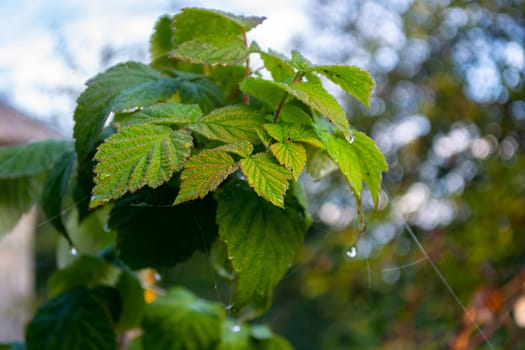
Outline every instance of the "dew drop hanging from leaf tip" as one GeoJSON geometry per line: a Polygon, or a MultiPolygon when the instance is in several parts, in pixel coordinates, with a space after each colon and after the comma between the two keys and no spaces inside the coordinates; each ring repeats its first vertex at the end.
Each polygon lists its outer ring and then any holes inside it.
{"type": "Polygon", "coordinates": [[[356,246],[353,246],[345,252],[345,256],[348,258],[352,259],[356,258],[358,253],[357,250],[356,246]]]}
{"type": "Polygon", "coordinates": [[[76,247],[72,246],[69,251],[72,256],[76,256],[78,255],[78,251],[76,247]]]}

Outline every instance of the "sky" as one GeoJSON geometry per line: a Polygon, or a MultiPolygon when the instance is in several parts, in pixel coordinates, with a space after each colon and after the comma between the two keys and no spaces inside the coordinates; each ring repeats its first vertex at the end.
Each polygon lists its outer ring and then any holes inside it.
{"type": "Polygon", "coordinates": [[[5,14],[0,23],[0,98],[31,116],[49,123],[59,132],[65,135],[71,135],[75,96],[82,91],[85,81],[106,68],[101,60],[104,54],[111,53],[115,62],[132,59],[147,60],[147,45],[155,20],[163,14],[174,14],[181,7],[200,7],[221,9],[235,14],[265,16],[267,21],[249,33],[249,38],[255,40],[264,48],[271,48],[287,54],[291,50],[290,41],[295,34],[309,30],[305,8],[307,0],[280,1],[276,0],[255,1],[229,0],[188,1],[162,0],[1,0],[0,13],[5,14]]]}

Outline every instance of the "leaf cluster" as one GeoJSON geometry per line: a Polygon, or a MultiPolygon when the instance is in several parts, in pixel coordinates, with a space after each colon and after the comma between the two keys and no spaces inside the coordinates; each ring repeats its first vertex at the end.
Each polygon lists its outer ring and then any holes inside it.
{"type": "Polygon", "coordinates": [[[83,256],[56,273],[50,281],[51,300],[40,308],[28,329],[28,348],[52,349],[71,348],[102,349],[114,347],[115,332],[140,326],[144,332],[141,341],[146,349],[260,349],[288,349],[287,342],[246,324],[231,323],[219,306],[201,300],[181,289],[175,289],[146,307],[144,315],[132,315],[131,307],[143,309],[142,288],[129,269],[170,267],[187,259],[197,250],[208,252],[216,238],[226,246],[226,255],[237,283],[233,311],[258,315],[269,307],[273,290],[289,268],[310,224],[310,218],[302,195],[300,176],[305,170],[315,177],[325,172],[325,163],[317,161],[321,155],[329,159],[339,167],[360,205],[364,182],[377,205],[382,172],[387,170],[385,159],[373,141],[365,134],[352,129],[341,105],[322,85],[322,75],[367,105],[374,83],[369,73],[356,67],[314,65],[295,50],[289,58],[275,52],[261,50],[255,42],[248,44],[246,33],[264,20],[259,17],[244,17],[213,10],[188,8],[175,15],[160,17],[151,39],[151,64],[132,62],[119,64],[89,80],[75,110],[74,151],[70,142],[26,145],[20,157],[18,147],[1,150],[0,177],[22,178],[54,165],[48,176],[42,204],[52,224],[73,244],[77,244],[70,234],[74,229],[64,223],[62,206],[73,195],[78,205],[79,223],[102,211],[109,211],[106,228],[116,233],[116,242],[98,255],[108,259],[83,256]],[[251,73],[250,58],[258,54],[265,66],[251,73]],[[97,334],[97,341],[90,342],[81,336],[86,333],[97,334]]]}

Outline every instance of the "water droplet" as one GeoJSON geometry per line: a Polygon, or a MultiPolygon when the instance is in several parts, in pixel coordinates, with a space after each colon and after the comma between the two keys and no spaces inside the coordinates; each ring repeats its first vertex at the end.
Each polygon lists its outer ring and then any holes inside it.
{"type": "Polygon", "coordinates": [[[231,304],[227,305],[223,308],[228,311],[228,310],[232,310],[233,306],[234,305],[231,304]]]}
{"type": "Polygon", "coordinates": [[[162,275],[161,277],[160,273],[156,272],[154,275],[154,278],[156,282],[160,282],[162,279],[162,275]]]}
{"type": "Polygon", "coordinates": [[[241,326],[239,325],[233,325],[231,329],[233,333],[234,332],[235,333],[240,331],[241,330],[241,326]]]}
{"type": "Polygon", "coordinates": [[[78,251],[76,247],[72,246],[70,249],[70,254],[74,256],[77,256],[78,255],[78,251]]]}
{"type": "Polygon", "coordinates": [[[349,131],[345,133],[345,137],[346,141],[350,143],[351,145],[355,140],[355,138],[353,132],[349,131]]]}
{"type": "Polygon", "coordinates": [[[111,232],[111,227],[110,229],[109,225],[105,224],[103,228],[104,232],[111,232]]]}
{"type": "Polygon", "coordinates": [[[354,246],[353,245],[350,249],[345,252],[346,257],[352,259],[357,257],[357,248],[354,246]]]}

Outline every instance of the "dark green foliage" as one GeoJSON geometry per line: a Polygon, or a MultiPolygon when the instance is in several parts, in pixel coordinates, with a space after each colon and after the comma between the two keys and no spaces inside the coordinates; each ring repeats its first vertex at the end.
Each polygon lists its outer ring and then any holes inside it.
{"type": "Polygon", "coordinates": [[[171,206],[175,198],[176,191],[168,186],[165,186],[154,192],[144,190],[132,195],[128,195],[115,203],[110,215],[109,226],[118,232],[117,241],[117,250],[119,258],[133,269],[148,267],[161,267],[170,266],[187,259],[198,249],[204,251],[209,248],[217,236],[217,226],[214,219],[216,210],[216,204],[213,198],[209,197],[175,206],[171,206]]]}
{"type": "Polygon", "coordinates": [[[145,349],[187,350],[215,350],[221,341],[221,326],[225,318],[225,313],[220,305],[203,300],[182,289],[173,289],[165,296],[159,298],[147,307],[142,324],[144,330],[143,343],[145,349]]]}
{"type": "Polygon", "coordinates": [[[68,190],[76,158],[76,154],[74,151],[70,151],[63,154],[62,157],[58,163],[50,172],[43,189],[42,206],[45,213],[49,218],[54,227],[69,240],[68,234],[63,222],[62,213],[62,204],[68,190]]]}
{"type": "Polygon", "coordinates": [[[114,323],[118,318],[120,311],[120,298],[118,293],[114,288],[98,286],[90,290],[84,288],[74,289],[57,296],[41,306],[27,328],[26,335],[26,349],[31,350],[59,350],[74,349],[97,350],[113,350],[116,346],[116,333],[113,327],[114,323]]]}
{"type": "Polygon", "coordinates": [[[239,277],[235,304],[237,308],[252,302],[256,307],[265,310],[271,302],[271,292],[288,269],[293,260],[294,254],[301,245],[306,228],[305,213],[295,197],[291,194],[287,196],[284,208],[279,208],[258,197],[244,182],[236,181],[230,183],[217,192],[218,208],[217,218],[220,238],[227,243],[228,257],[231,261],[235,271],[239,277]],[[271,264],[273,269],[266,269],[267,264],[271,264]]]}

